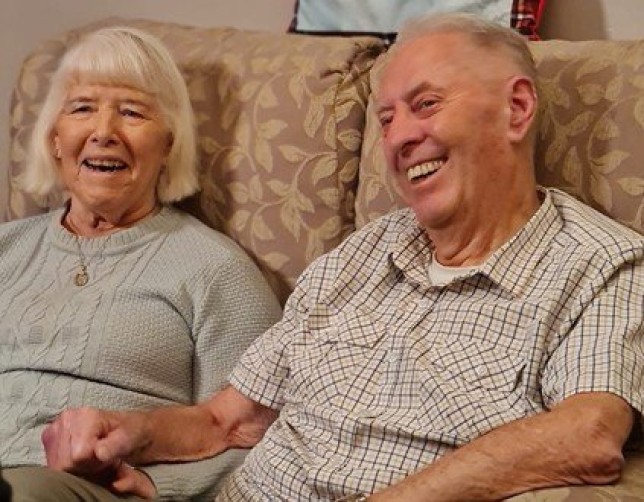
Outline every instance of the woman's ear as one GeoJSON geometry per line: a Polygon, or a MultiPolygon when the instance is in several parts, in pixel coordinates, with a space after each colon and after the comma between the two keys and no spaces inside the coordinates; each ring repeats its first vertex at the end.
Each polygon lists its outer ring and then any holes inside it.
{"type": "Polygon", "coordinates": [[[525,138],[536,115],[538,104],[536,89],[534,82],[528,76],[517,76],[508,81],[509,99],[509,106],[510,114],[508,128],[508,135],[511,142],[520,142],[525,138]]]}
{"type": "Polygon", "coordinates": [[[56,135],[54,135],[53,140],[53,154],[56,159],[61,159],[62,155],[62,151],[61,150],[59,137],[56,135]]]}
{"type": "Polygon", "coordinates": [[[165,154],[166,156],[169,155],[172,149],[174,141],[174,136],[172,133],[168,133],[168,137],[167,142],[165,154]]]}

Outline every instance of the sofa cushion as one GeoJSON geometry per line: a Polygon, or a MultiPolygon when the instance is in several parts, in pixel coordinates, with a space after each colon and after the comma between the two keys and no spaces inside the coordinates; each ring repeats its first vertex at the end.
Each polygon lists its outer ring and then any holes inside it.
{"type": "MultiPolygon", "coordinates": [[[[141,20],[110,19],[72,32],[41,47],[25,63],[14,95],[11,168],[12,184],[10,199],[12,217],[22,217],[37,211],[34,201],[15,187],[15,178],[23,168],[25,146],[37,112],[47,90],[48,78],[64,51],[82,33],[101,26],[117,24],[135,26],[149,31],[164,41],[173,54],[187,82],[197,121],[201,168],[202,191],[181,205],[209,224],[234,238],[255,258],[283,302],[302,270],[314,258],[336,246],[354,227],[354,203],[365,110],[369,89],[368,73],[375,56],[383,50],[383,43],[375,38],[324,38],[220,28],[207,29],[141,20]]],[[[45,203],[48,207],[61,203],[58,195],[45,203]]]]}
{"type": "MultiPolygon", "coordinates": [[[[540,97],[540,122],[535,160],[538,180],[541,184],[560,188],[639,232],[644,234],[644,170],[641,166],[644,149],[644,42],[624,41],[596,41],[584,42],[549,41],[530,43],[538,66],[540,97]]],[[[356,197],[356,224],[359,229],[369,221],[402,204],[401,199],[387,177],[378,124],[370,98],[360,169],[360,183],[356,197]]],[[[371,78],[377,78],[386,55],[378,59],[371,78]]]]}

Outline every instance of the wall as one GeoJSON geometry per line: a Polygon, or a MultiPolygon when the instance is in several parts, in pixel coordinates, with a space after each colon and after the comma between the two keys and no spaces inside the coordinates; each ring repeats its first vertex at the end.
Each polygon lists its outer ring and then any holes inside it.
{"type": "MultiPolygon", "coordinates": [[[[0,74],[0,222],[6,202],[10,99],[13,86],[23,58],[41,42],[70,28],[109,16],[156,19],[201,26],[234,26],[239,28],[284,31],[288,25],[295,0],[113,0],[101,2],[94,0],[0,0],[0,60],[2,67],[0,74]]],[[[644,38],[644,27],[640,13],[644,0],[547,0],[541,32],[544,38],[563,38],[572,40],[644,38]]]]}

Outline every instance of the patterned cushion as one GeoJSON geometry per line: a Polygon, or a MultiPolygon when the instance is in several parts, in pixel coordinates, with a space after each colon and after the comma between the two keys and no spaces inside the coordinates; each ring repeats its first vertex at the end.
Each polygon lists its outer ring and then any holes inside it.
{"type": "Polygon", "coordinates": [[[644,233],[644,170],[642,166],[644,145],[644,42],[578,42],[551,41],[535,43],[532,48],[539,65],[542,112],[539,142],[536,158],[539,179],[545,185],[558,186],[641,233],[644,233]]]}
{"type": "MultiPolygon", "coordinates": [[[[190,212],[234,238],[256,259],[282,301],[289,293],[296,278],[311,260],[336,246],[354,227],[354,202],[365,109],[369,91],[367,75],[374,58],[384,47],[380,41],[372,38],[334,39],[282,34],[241,31],[229,28],[202,29],[164,23],[110,19],[84,28],[43,46],[26,61],[14,96],[11,170],[13,180],[23,167],[25,145],[46,90],[48,78],[65,49],[83,32],[108,24],[124,24],[146,29],[163,40],[172,52],[186,79],[197,118],[202,170],[202,193],[181,204],[190,212]]],[[[34,201],[14,187],[9,195],[12,217],[26,216],[37,210],[34,201]]]]}
{"type": "MultiPolygon", "coordinates": [[[[531,47],[537,61],[541,99],[541,119],[536,156],[537,177],[541,184],[561,188],[639,232],[644,234],[644,170],[641,166],[644,148],[644,42],[616,41],[568,42],[564,41],[532,42],[531,47]]],[[[359,229],[367,222],[402,204],[400,198],[387,178],[378,125],[370,99],[360,169],[360,183],[356,197],[356,225],[359,229]]],[[[375,63],[372,79],[378,74],[386,54],[375,63]]]]}

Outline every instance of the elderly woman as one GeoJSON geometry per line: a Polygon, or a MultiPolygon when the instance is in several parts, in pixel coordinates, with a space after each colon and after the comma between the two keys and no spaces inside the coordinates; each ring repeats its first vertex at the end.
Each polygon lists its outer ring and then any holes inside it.
{"type": "MultiPolygon", "coordinates": [[[[186,86],[168,52],[157,39],[139,30],[107,27],[85,37],[64,56],[34,129],[28,171],[22,181],[24,189],[40,197],[62,187],[68,195],[66,206],[52,213],[0,225],[0,461],[3,476],[12,487],[14,499],[45,500],[111,500],[110,491],[76,477],[38,467],[46,462],[40,438],[44,425],[68,407],[137,408],[189,403],[205,399],[225,382],[227,373],[247,345],[281,316],[279,305],[258,269],[235,243],[170,205],[198,190],[193,119],[186,86]]],[[[191,464],[154,465],[144,469],[151,492],[163,498],[182,499],[208,490],[241,459],[241,452],[231,451],[219,459],[191,464]]]]}

